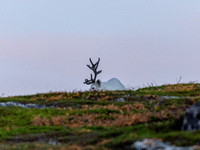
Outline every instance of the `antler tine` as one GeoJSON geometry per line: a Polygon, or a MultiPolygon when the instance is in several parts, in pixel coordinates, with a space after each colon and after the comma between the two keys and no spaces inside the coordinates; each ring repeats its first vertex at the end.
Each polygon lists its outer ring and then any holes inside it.
{"type": "Polygon", "coordinates": [[[94,71],[96,69],[97,69],[100,59],[99,57],[98,60],[94,65],[91,59],[90,57],[90,61],[92,65],[92,67],[89,66],[91,65],[87,65],[90,69],[94,71]]]}
{"type": "Polygon", "coordinates": [[[87,84],[88,84],[88,85],[92,83],[93,83],[92,74],[91,75],[91,79],[90,80],[86,79],[85,78],[85,82],[82,83],[87,84]]]}
{"type": "Polygon", "coordinates": [[[97,75],[101,73],[102,71],[103,70],[97,71],[97,70],[100,60],[100,59],[99,57],[97,62],[96,62],[94,66],[94,70],[93,70],[95,75],[94,78],[94,83],[96,80],[97,75]]]}
{"type": "Polygon", "coordinates": [[[97,75],[101,73],[103,71],[101,70],[96,73],[97,75]]]}
{"type": "Polygon", "coordinates": [[[87,79],[86,78],[84,83],[87,84],[95,83],[96,78],[98,74],[102,72],[102,70],[98,71],[97,70],[98,65],[100,60],[100,58],[98,58],[98,60],[94,65],[91,59],[90,57],[89,59],[90,61],[92,66],[88,65],[87,65],[94,73],[94,79],[92,79],[92,73],[91,75],[91,79],[89,80],[87,79]]]}
{"type": "Polygon", "coordinates": [[[89,59],[92,65],[92,66],[91,68],[88,64],[87,66],[91,69],[92,68],[98,68],[95,66],[98,66],[100,59],[99,57],[98,61],[94,64],[91,59],[90,57],[89,59]]]}
{"type": "Polygon", "coordinates": [[[94,64],[98,66],[100,59],[99,57],[98,60],[98,61],[94,64]]]}
{"type": "Polygon", "coordinates": [[[94,65],[92,61],[90,57],[89,59],[91,63],[93,67],[94,65]]]}
{"type": "Polygon", "coordinates": [[[94,65],[94,66],[97,70],[99,64],[100,58],[98,58],[98,60],[94,65]]]}

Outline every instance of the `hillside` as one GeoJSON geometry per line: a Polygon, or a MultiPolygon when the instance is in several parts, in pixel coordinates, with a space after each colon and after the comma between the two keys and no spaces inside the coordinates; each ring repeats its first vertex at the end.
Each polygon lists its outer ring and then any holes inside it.
{"type": "Polygon", "coordinates": [[[44,150],[59,149],[63,150],[68,149],[127,149],[131,149],[130,146],[136,141],[146,138],[158,139],[164,142],[179,146],[187,146],[198,145],[200,141],[200,131],[181,131],[184,113],[186,109],[200,100],[200,84],[192,83],[187,84],[180,84],[141,88],[135,91],[131,90],[126,91],[86,92],[53,92],[41,94],[0,98],[2,104],[9,102],[19,103],[30,108],[24,108],[18,106],[14,106],[0,107],[0,142],[1,140],[0,149],[40,149],[44,150]],[[35,103],[37,107],[31,108],[35,103]]]}

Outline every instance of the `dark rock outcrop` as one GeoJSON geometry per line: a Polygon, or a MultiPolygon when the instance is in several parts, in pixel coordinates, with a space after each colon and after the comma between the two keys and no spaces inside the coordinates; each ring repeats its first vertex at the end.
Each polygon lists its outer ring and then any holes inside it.
{"type": "Polygon", "coordinates": [[[189,108],[186,110],[183,122],[182,129],[182,130],[186,130],[190,131],[200,129],[200,102],[197,103],[193,105],[189,108]]]}

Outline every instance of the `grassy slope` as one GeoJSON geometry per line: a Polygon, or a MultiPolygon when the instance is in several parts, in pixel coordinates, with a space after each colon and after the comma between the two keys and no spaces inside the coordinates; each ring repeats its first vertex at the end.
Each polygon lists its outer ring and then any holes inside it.
{"type": "Polygon", "coordinates": [[[177,84],[175,85],[166,85],[155,87],[150,87],[139,89],[136,91],[131,91],[101,92],[97,93],[89,92],[57,93],[59,92],[33,95],[27,96],[23,96],[0,98],[0,102],[13,101],[21,102],[25,104],[27,103],[44,104],[48,106],[58,106],[57,108],[35,109],[29,109],[17,107],[0,107],[0,141],[1,139],[0,149],[64,149],[67,147],[73,149],[123,149],[128,148],[134,141],[146,138],[154,138],[163,140],[179,146],[188,146],[200,143],[200,131],[189,132],[187,131],[181,131],[181,126],[185,110],[193,104],[200,101],[200,84],[177,84]],[[176,98],[166,99],[161,96],[178,96],[181,98],[176,98]],[[61,143],[57,145],[46,144],[51,141],[55,141],[61,143]],[[116,99],[123,97],[127,102],[117,102],[116,99]]]}

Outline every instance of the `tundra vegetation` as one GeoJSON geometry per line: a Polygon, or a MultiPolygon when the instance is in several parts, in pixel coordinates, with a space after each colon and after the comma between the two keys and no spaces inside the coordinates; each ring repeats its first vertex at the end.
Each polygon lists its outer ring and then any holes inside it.
{"type": "Polygon", "coordinates": [[[173,85],[151,86],[135,90],[117,91],[90,92],[86,91],[62,92],[54,92],[32,95],[23,96],[5,97],[0,98],[0,102],[6,102],[10,101],[17,102],[24,104],[28,103],[45,105],[50,107],[43,109],[32,108],[32,109],[10,106],[12,107],[0,107],[0,149],[22,149],[47,150],[58,149],[62,150],[69,149],[85,150],[102,149],[129,149],[134,142],[146,138],[158,139],[171,144],[179,146],[187,146],[198,145],[200,141],[200,131],[181,131],[184,113],[187,108],[200,101],[200,84],[194,83],[182,84],[178,83],[173,85]],[[124,102],[117,101],[122,98],[124,102]]]}

